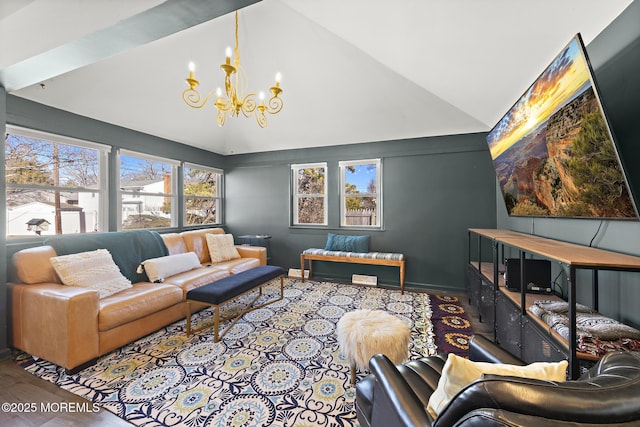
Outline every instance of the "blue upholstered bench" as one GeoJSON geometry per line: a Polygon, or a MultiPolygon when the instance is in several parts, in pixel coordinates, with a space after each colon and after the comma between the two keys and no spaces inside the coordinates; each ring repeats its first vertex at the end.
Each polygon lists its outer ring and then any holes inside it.
{"type": "Polygon", "coordinates": [[[300,256],[302,276],[302,280],[304,283],[305,260],[309,260],[309,277],[312,276],[312,260],[352,263],[379,265],[394,266],[399,267],[400,283],[401,293],[404,294],[405,266],[405,258],[403,254],[399,253],[373,252],[355,252],[333,251],[316,248],[311,248],[303,251],[300,256]]]}
{"type": "Polygon", "coordinates": [[[282,267],[267,265],[253,268],[224,278],[198,288],[188,291],[186,296],[187,306],[187,318],[186,331],[188,336],[195,332],[205,329],[211,325],[191,330],[191,302],[197,302],[206,304],[214,308],[214,342],[218,342],[221,337],[238,321],[241,316],[253,310],[266,306],[283,298],[284,280],[285,271],[282,267]],[[257,288],[259,290],[258,295],[248,304],[247,308],[240,313],[231,317],[220,319],[220,306],[240,296],[252,291],[257,288]],[[280,296],[257,306],[252,306],[262,295],[262,287],[274,279],[280,277],[280,296]],[[233,322],[219,335],[219,323],[234,318],[233,322]]]}

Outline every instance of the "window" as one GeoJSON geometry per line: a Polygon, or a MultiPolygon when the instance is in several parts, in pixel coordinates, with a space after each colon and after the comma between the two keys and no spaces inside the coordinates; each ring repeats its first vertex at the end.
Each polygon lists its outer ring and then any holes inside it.
{"type": "Polygon", "coordinates": [[[368,159],[370,160],[346,161],[339,162],[341,182],[341,226],[380,227],[382,223],[381,218],[381,190],[382,176],[381,159],[368,159]]]}
{"type": "Polygon", "coordinates": [[[120,229],[160,228],[176,226],[176,210],[177,202],[175,177],[178,165],[177,161],[136,153],[120,149],[119,158],[119,189],[121,205],[120,213],[120,229]]]}
{"type": "Polygon", "coordinates": [[[313,164],[299,164],[291,166],[292,172],[292,201],[293,225],[327,225],[327,183],[326,181],[327,163],[315,163],[313,164]]]}
{"type": "Polygon", "coordinates": [[[184,222],[185,225],[221,224],[221,203],[222,185],[221,187],[223,173],[221,170],[195,165],[185,163],[183,167],[184,222]]]}
{"type": "Polygon", "coordinates": [[[5,138],[6,184],[7,188],[6,201],[7,227],[7,238],[21,238],[42,235],[69,234],[105,231],[107,227],[107,157],[110,147],[90,142],[9,126],[5,138]]]}

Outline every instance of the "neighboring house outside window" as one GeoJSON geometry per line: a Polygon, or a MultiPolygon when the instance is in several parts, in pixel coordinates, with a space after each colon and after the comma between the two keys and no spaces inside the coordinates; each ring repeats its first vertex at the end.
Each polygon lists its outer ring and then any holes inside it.
{"type": "Polygon", "coordinates": [[[291,165],[292,177],[292,225],[327,225],[327,163],[311,163],[309,164],[297,164],[291,165]]]}
{"type": "Polygon", "coordinates": [[[184,226],[212,224],[222,224],[222,219],[221,215],[222,209],[222,187],[223,171],[221,170],[194,164],[184,163],[183,168],[184,226]]]}
{"type": "Polygon", "coordinates": [[[46,235],[84,233],[102,231],[106,231],[108,222],[107,193],[107,157],[111,147],[100,144],[7,125],[5,139],[6,182],[7,190],[6,198],[7,238],[21,238],[46,235]]]}
{"type": "Polygon", "coordinates": [[[381,197],[382,193],[382,164],[381,159],[366,159],[368,160],[343,161],[339,162],[341,191],[341,227],[381,227],[382,223],[381,197]]]}
{"type": "Polygon", "coordinates": [[[177,226],[177,204],[176,177],[178,161],[152,156],[121,149],[119,155],[119,187],[121,210],[120,208],[120,229],[164,228],[177,226]]]}

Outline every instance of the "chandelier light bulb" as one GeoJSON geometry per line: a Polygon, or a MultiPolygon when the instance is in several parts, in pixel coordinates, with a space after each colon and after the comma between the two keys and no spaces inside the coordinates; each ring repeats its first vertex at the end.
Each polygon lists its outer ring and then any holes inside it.
{"type": "Polygon", "coordinates": [[[228,66],[230,63],[231,58],[232,54],[232,50],[230,46],[227,46],[226,51],[225,49],[226,63],[228,66]]]}
{"type": "Polygon", "coordinates": [[[265,95],[263,91],[260,91],[259,94],[259,98],[262,102],[265,98],[265,95]]]}
{"type": "Polygon", "coordinates": [[[195,70],[195,66],[194,62],[190,61],[192,62],[189,62],[188,67],[190,72],[194,72],[195,70]]]}
{"type": "Polygon", "coordinates": [[[220,87],[217,87],[216,92],[216,94],[219,98],[222,94],[222,91],[220,87]]]}
{"type": "Polygon", "coordinates": [[[275,80],[278,84],[280,83],[282,78],[282,74],[279,72],[277,72],[275,76],[275,80]]]}

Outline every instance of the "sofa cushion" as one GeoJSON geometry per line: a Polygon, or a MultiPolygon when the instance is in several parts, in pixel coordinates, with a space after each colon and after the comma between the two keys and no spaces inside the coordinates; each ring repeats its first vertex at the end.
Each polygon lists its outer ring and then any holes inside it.
{"type": "Polygon", "coordinates": [[[141,318],[179,303],[183,300],[183,292],[179,287],[169,284],[157,284],[145,282],[134,284],[131,288],[130,288],[100,300],[100,309],[98,319],[98,327],[100,331],[108,330],[113,328],[141,318]]]}
{"type": "Polygon", "coordinates": [[[187,248],[186,244],[181,233],[165,233],[160,235],[167,248],[170,255],[189,252],[187,248]]]}
{"type": "Polygon", "coordinates": [[[140,264],[141,268],[145,271],[149,279],[149,281],[158,283],[163,281],[168,277],[201,267],[200,263],[197,256],[194,252],[188,252],[162,257],[149,259],[144,261],[140,264]]]}
{"type": "Polygon", "coordinates": [[[470,383],[481,378],[483,374],[503,375],[554,381],[565,381],[568,361],[554,362],[537,362],[524,366],[483,362],[474,362],[454,354],[449,354],[436,388],[430,398],[427,409],[434,419],[447,405],[456,394],[470,383]]]}
{"type": "Polygon", "coordinates": [[[186,231],[181,233],[188,251],[194,252],[198,255],[199,261],[203,264],[210,262],[210,255],[206,239],[207,234],[224,234],[224,230],[221,228],[209,228],[205,229],[202,229],[186,231]]]}
{"type": "Polygon", "coordinates": [[[239,258],[231,260],[220,262],[212,265],[209,267],[215,270],[225,271],[229,274],[236,274],[240,272],[245,271],[256,267],[261,266],[260,259],[256,258],[239,258]]]}
{"type": "Polygon", "coordinates": [[[183,299],[186,298],[186,294],[189,290],[206,285],[226,277],[231,273],[226,269],[217,269],[209,267],[204,267],[192,270],[174,275],[165,279],[165,284],[171,284],[182,289],[183,293],[183,299]]]}
{"type": "Polygon", "coordinates": [[[233,236],[230,234],[225,234],[219,235],[209,234],[205,236],[210,255],[211,263],[213,264],[240,258],[240,255],[235,247],[233,236]]]}
{"type": "Polygon", "coordinates": [[[13,254],[12,258],[18,279],[23,283],[27,284],[50,283],[61,283],[58,276],[49,260],[57,255],[55,251],[51,246],[46,245],[27,248],[23,249],[13,254]]]}
{"type": "Polygon", "coordinates": [[[134,230],[128,231],[63,235],[48,238],[45,243],[51,245],[58,255],[64,255],[101,249],[107,249],[112,255],[114,261],[124,276],[133,283],[148,281],[146,274],[136,272],[138,265],[146,259],[169,255],[167,248],[158,232],[147,230],[134,230]]]}
{"type": "Polygon", "coordinates": [[[98,249],[98,250],[67,255],[53,257],[49,260],[64,285],[77,286],[97,290],[101,299],[125,289],[131,288],[131,282],[123,276],[118,267],[114,262],[110,253],[105,249],[98,249]]]}

